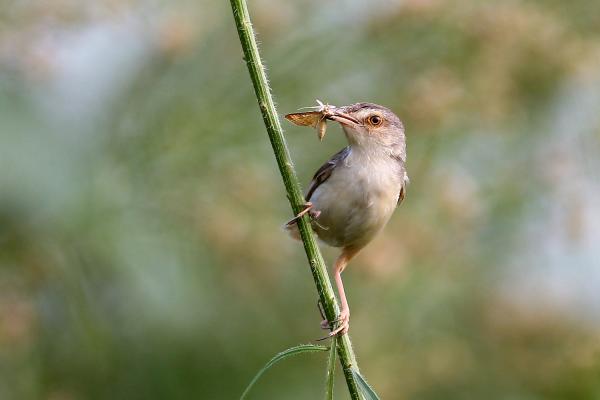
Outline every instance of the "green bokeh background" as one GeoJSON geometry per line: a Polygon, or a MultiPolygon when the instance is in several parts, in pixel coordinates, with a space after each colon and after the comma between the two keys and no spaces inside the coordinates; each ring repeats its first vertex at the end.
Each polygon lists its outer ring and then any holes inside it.
{"type": "MultiPolygon", "coordinates": [[[[257,370],[277,351],[321,337],[315,290],[301,245],[289,239],[280,228],[291,214],[255,100],[227,1],[3,1],[0,19],[0,399],[236,399],[257,370]]],[[[250,0],[249,5],[280,114],[314,104],[315,97],[337,106],[365,100],[389,106],[407,126],[409,186],[407,197],[383,233],[350,265],[344,277],[352,310],[351,333],[361,368],[383,399],[600,399],[600,1],[450,1],[446,0],[306,1],[250,0]]],[[[249,396],[253,399],[319,399],[324,395],[325,353],[290,359],[267,373],[249,396]]],[[[283,123],[299,176],[306,185],[316,167],[345,144],[343,136],[333,124],[321,144],[313,131],[283,123]]],[[[343,380],[338,375],[336,399],[348,398],[343,380]]],[[[324,248],[329,264],[338,251],[324,248]]]]}

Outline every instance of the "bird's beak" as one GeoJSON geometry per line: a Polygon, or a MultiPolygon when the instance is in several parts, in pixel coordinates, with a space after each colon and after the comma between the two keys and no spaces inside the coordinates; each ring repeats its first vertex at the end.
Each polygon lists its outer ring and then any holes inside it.
{"type": "Polygon", "coordinates": [[[339,123],[344,126],[353,127],[361,124],[357,119],[343,111],[343,107],[339,107],[341,108],[333,109],[331,115],[327,115],[327,119],[335,121],[339,123]]]}

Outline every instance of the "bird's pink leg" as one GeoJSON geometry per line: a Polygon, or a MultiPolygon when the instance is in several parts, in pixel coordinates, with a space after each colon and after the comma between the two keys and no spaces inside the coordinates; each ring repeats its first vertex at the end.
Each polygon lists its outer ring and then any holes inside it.
{"type": "Polygon", "coordinates": [[[350,312],[341,276],[349,261],[358,253],[360,249],[349,247],[345,247],[336,261],[334,265],[334,276],[341,304],[341,309],[336,321],[338,324],[336,328],[330,334],[330,336],[347,333],[349,328],[349,322],[350,312]]]}

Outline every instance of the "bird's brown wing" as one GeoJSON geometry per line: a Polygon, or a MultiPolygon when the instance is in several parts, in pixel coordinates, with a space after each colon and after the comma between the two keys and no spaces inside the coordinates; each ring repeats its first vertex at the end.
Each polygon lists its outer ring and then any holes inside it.
{"type": "Polygon", "coordinates": [[[310,199],[316,189],[324,182],[330,177],[334,169],[347,157],[350,152],[350,146],[344,148],[334,155],[324,164],[317,170],[309,186],[307,193],[305,197],[306,201],[310,201],[310,199]]]}

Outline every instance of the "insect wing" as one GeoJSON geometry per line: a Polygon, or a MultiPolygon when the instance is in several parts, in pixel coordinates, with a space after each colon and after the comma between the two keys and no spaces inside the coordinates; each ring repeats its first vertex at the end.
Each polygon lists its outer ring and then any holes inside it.
{"type": "Polygon", "coordinates": [[[322,117],[322,112],[313,111],[315,112],[310,112],[294,113],[285,115],[286,119],[299,126],[310,126],[314,127],[318,124],[322,117]]]}
{"type": "Polygon", "coordinates": [[[326,131],[326,127],[327,123],[325,118],[321,118],[318,122],[317,124],[318,138],[322,141],[326,131]]]}

